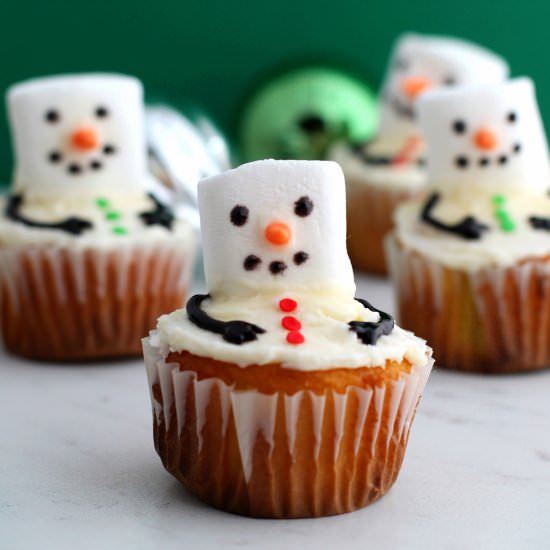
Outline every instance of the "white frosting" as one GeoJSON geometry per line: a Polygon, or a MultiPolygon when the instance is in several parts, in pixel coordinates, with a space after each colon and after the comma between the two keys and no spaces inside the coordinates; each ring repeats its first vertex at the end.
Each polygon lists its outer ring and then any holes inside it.
{"type": "Polygon", "coordinates": [[[426,171],[414,163],[408,163],[397,166],[379,166],[364,162],[359,155],[352,150],[347,144],[338,144],[332,148],[330,158],[341,166],[344,172],[347,184],[363,184],[372,185],[378,187],[390,187],[394,189],[405,189],[410,190],[421,189],[425,186],[426,180],[426,171]]]}
{"type": "Polygon", "coordinates": [[[413,118],[399,115],[395,107],[396,103],[407,109],[414,109],[414,102],[425,89],[432,89],[447,85],[452,78],[452,85],[462,86],[474,83],[500,83],[508,76],[508,66],[502,58],[479,46],[465,41],[449,37],[429,36],[408,33],[400,37],[395,45],[382,89],[382,96],[380,122],[378,137],[403,143],[412,135],[418,134],[418,128],[413,118]],[[407,86],[413,79],[425,81],[425,88],[417,94],[406,93],[407,86]]]}
{"type": "Polygon", "coordinates": [[[10,87],[7,96],[9,116],[12,129],[15,157],[14,190],[27,196],[76,195],[95,195],[115,190],[122,192],[144,189],[146,177],[146,152],[143,122],[142,86],[138,80],[127,76],[107,74],[83,74],[33,79],[10,87]],[[87,146],[75,146],[75,135],[82,130],[89,132],[95,136],[87,146]],[[80,173],[69,173],[71,163],[80,166],[80,173]],[[56,153],[60,158],[53,163],[50,157],[56,153]],[[92,169],[92,163],[102,163],[100,168],[92,169]]]}
{"type": "Polygon", "coordinates": [[[548,148],[540,115],[537,107],[533,83],[528,78],[518,78],[501,84],[487,85],[474,85],[458,89],[427,92],[418,102],[419,121],[428,146],[429,154],[427,167],[430,186],[447,193],[455,188],[462,193],[471,197],[480,189],[490,190],[495,193],[509,191],[520,195],[529,189],[542,194],[550,187],[550,165],[548,157],[548,148]],[[488,135],[494,142],[482,146],[478,143],[481,133],[488,135]],[[456,162],[462,156],[468,163],[466,167],[457,166],[456,162]],[[464,130],[457,133],[455,124],[463,124],[464,130]],[[481,158],[488,158],[489,164],[480,166],[481,158]],[[499,157],[506,155],[506,164],[499,163],[499,157]],[[520,147],[519,153],[513,152],[516,145],[520,147]]]}
{"type": "Polygon", "coordinates": [[[343,367],[384,366],[386,360],[401,361],[405,359],[416,365],[425,363],[428,349],[425,342],[396,326],[391,334],[380,337],[376,345],[365,345],[347,325],[350,320],[378,322],[379,314],[369,310],[351,298],[347,300],[316,293],[297,293],[287,292],[283,294],[264,294],[246,298],[214,298],[203,303],[203,309],[212,317],[225,321],[238,319],[256,324],[267,331],[256,340],[240,345],[228,343],[219,335],[202,330],[191,322],[183,309],[160,317],[153,341],[158,345],[164,345],[174,352],[186,350],[196,355],[211,357],[218,360],[231,362],[241,366],[256,364],[280,363],[287,367],[303,370],[316,370],[343,367]],[[286,342],[287,330],[280,325],[284,315],[291,315],[301,322],[305,343],[297,346],[286,342]],[[282,298],[296,299],[298,308],[291,313],[283,313],[277,305],[282,298]]]}
{"type": "MultiPolygon", "coordinates": [[[[36,199],[24,202],[21,213],[34,221],[45,222],[58,222],[70,217],[75,216],[91,222],[94,226],[77,236],[58,229],[31,227],[3,216],[0,219],[0,243],[12,246],[49,244],[77,249],[89,248],[100,249],[117,247],[122,244],[162,241],[173,239],[183,243],[187,243],[192,254],[196,238],[190,224],[183,220],[174,220],[171,230],[159,225],[146,226],[139,216],[139,212],[148,211],[154,208],[153,202],[145,192],[129,194],[109,193],[100,197],[108,201],[109,207],[99,207],[93,197],[72,197],[57,201],[36,199]],[[114,213],[117,219],[109,219],[109,213],[114,213]],[[123,233],[116,233],[120,227],[123,233]]],[[[4,211],[4,200],[0,200],[0,211],[4,211]]]]}
{"type": "Polygon", "coordinates": [[[266,160],[249,163],[199,182],[199,201],[206,281],[209,291],[219,296],[254,295],[261,291],[311,289],[353,296],[355,289],[351,265],[346,251],[345,240],[346,231],[344,178],[340,168],[335,162],[321,161],[287,161],[266,160]],[[271,244],[266,237],[266,228],[273,222],[282,223],[289,229],[291,236],[287,243],[280,245],[271,244]],[[249,211],[247,222],[239,227],[230,221],[231,210],[238,205],[246,207],[249,211]],[[302,217],[295,213],[295,204],[301,197],[308,197],[314,206],[310,214],[302,217]],[[257,256],[262,262],[253,270],[244,270],[243,263],[248,255],[257,256]],[[275,261],[283,261],[287,267],[285,271],[275,275],[270,272],[269,265],[275,261]],[[308,260],[297,266],[293,259],[295,254],[301,251],[308,255],[308,260]]]}

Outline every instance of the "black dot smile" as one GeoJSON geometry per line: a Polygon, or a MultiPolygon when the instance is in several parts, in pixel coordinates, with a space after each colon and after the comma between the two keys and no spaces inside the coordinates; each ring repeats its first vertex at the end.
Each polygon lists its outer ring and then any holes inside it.
{"type": "Polygon", "coordinates": [[[277,275],[283,273],[287,268],[288,267],[285,262],[281,261],[272,261],[269,265],[269,269],[272,274],[277,275]]]}
{"type": "Polygon", "coordinates": [[[262,261],[258,256],[251,254],[244,259],[243,266],[245,270],[250,271],[255,270],[262,262],[262,261]]]}

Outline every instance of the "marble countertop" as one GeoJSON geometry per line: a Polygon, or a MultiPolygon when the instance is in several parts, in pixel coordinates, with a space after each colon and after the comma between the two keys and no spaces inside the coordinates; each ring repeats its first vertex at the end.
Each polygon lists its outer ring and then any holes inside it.
{"type": "MultiPolygon", "coordinates": [[[[343,548],[449,550],[550,549],[550,371],[533,374],[490,377],[434,371],[413,426],[405,460],[398,481],[384,498],[363,510],[340,516],[308,520],[256,520],[231,515],[207,507],[190,495],[164,470],[153,448],[150,405],[144,367],[139,360],[100,365],[59,366],[26,362],[0,352],[0,547],[8,549],[73,549],[226,548],[343,548]]],[[[359,295],[392,312],[390,285],[380,279],[359,278],[359,295]]]]}

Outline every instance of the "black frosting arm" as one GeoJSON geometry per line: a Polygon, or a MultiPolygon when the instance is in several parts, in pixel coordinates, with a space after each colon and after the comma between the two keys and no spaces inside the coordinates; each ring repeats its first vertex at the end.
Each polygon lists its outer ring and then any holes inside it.
{"type": "Polygon", "coordinates": [[[35,221],[22,215],[20,211],[23,201],[23,195],[18,194],[8,196],[5,208],[5,215],[10,219],[28,226],[38,228],[58,229],[74,235],[79,235],[84,231],[93,227],[93,224],[89,221],[81,218],[71,217],[61,221],[52,223],[35,221]]]}
{"type": "Polygon", "coordinates": [[[531,226],[535,229],[550,231],[550,218],[546,217],[536,216],[530,216],[528,220],[531,226]]]}
{"type": "Polygon", "coordinates": [[[433,216],[432,212],[440,199],[440,194],[435,192],[428,197],[421,212],[421,220],[439,230],[455,234],[465,239],[472,240],[480,239],[483,232],[490,228],[486,225],[481,223],[471,216],[466,217],[456,224],[447,224],[439,220],[433,216]]]}
{"type": "Polygon", "coordinates": [[[358,338],[365,344],[370,345],[375,345],[378,339],[383,335],[388,335],[394,330],[395,322],[392,316],[372,306],[368,301],[358,298],[355,299],[366,308],[379,313],[381,319],[377,322],[353,321],[348,323],[350,330],[356,333],[358,338]]]}
{"type": "Polygon", "coordinates": [[[236,320],[224,322],[213,318],[203,311],[201,307],[203,301],[211,297],[209,294],[198,294],[191,297],[186,304],[186,310],[190,321],[200,328],[207,331],[222,335],[223,339],[231,343],[239,345],[257,339],[257,334],[261,334],[266,333],[264,329],[254,324],[244,321],[236,320]]]}
{"type": "Polygon", "coordinates": [[[152,225],[160,225],[168,229],[172,229],[172,225],[174,220],[174,215],[172,210],[166,205],[159,201],[153,193],[148,193],[148,195],[154,204],[154,208],[152,210],[141,212],[139,215],[145,225],[149,226],[152,225]]]}

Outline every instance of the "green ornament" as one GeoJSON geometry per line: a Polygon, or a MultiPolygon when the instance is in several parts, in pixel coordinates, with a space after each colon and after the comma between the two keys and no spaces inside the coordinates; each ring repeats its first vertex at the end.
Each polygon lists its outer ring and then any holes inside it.
{"type": "Polygon", "coordinates": [[[511,232],[515,230],[516,226],[514,222],[508,217],[507,217],[501,220],[501,229],[506,232],[511,232]]]}
{"type": "Polygon", "coordinates": [[[127,229],[124,227],[120,226],[116,226],[112,228],[113,233],[117,235],[126,235],[127,233],[127,229]]]}
{"type": "Polygon", "coordinates": [[[249,161],[267,158],[286,159],[324,159],[331,145],[337,141],[363,142],[373,135],[377,122],[377,107],[375,95],[369,87],[358,79],[343,72],[327,67],[313,66],[292,70],[270,81],[260,89],[248,104],[241,118],[240,139],[244,160],[249,161]]]}
{"type": "Polygon", "coordinates": [[[501,195],[494,195],[492,199],[494,205],[497,206],[501,206],[505,204],[506,203],[506,199],[505,196],[501,195]]]}

